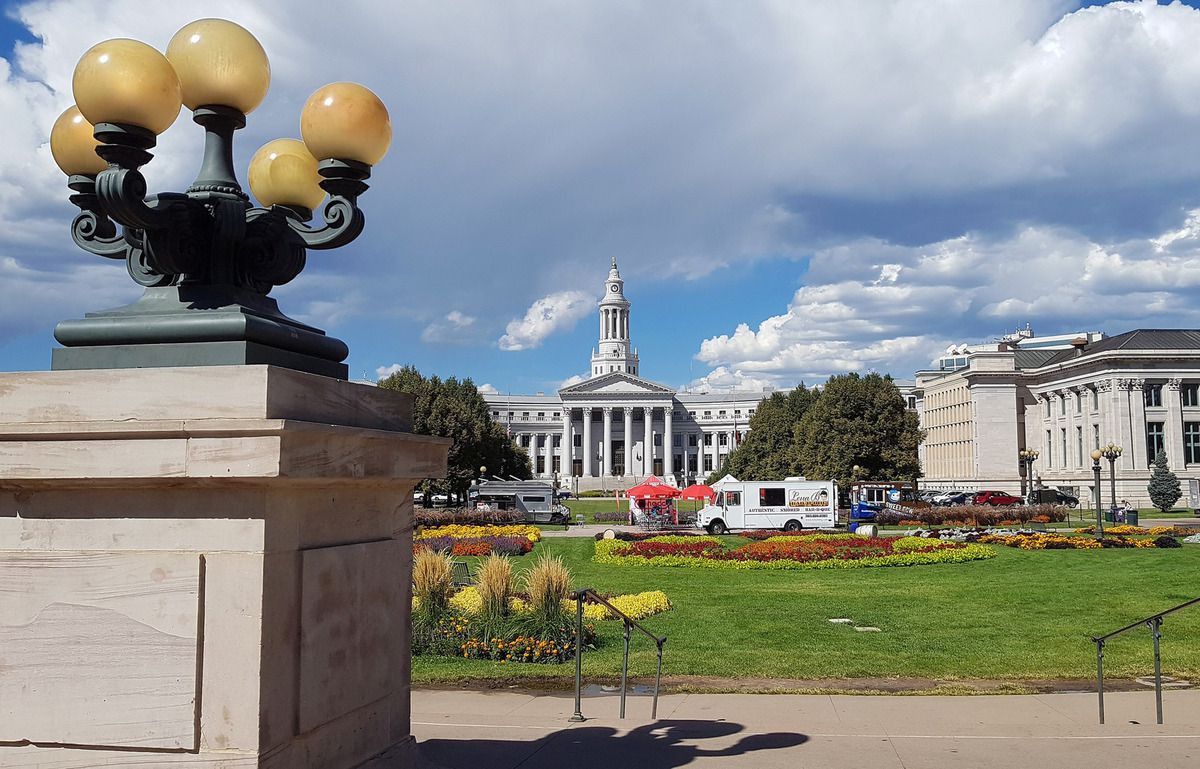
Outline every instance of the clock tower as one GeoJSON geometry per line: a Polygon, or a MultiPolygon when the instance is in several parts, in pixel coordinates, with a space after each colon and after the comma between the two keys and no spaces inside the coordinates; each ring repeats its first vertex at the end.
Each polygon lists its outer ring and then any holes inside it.
{"type": "Polygon", "coordinates": [[[614,256],[605,286],[604,295],[599,304],[600,335],[598,349],[593,351],[590,373],[594,377],[613,372],[621,372],[638,376],[638,357],[630,344],[630,329],[629,322],[630,304],[623,294],[623,282],[614,256]]]}

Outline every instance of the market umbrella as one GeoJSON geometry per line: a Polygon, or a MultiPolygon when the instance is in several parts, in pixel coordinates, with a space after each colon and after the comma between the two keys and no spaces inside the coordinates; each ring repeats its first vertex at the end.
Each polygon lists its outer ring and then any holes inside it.
{"type": "Polygon", "coordinates": [[[708,500],[715,499],[716,492],[710,487],[704,484],[693,484],[684,489],[681,493],[682,499],[703,500],[708,500]]]}
{"type": "MultiPolygon", "coordinates": [[[[652,474],[643,483],[629,489],[626,493],[627,497],[632,500],[662,500],[673,499],[679,496],[681,492],[676,488],[666,483],[652,474]]],[[[677,523],[677,514],[673,512],[672,516],[673,522],[677,523]]],[[[631,524],[632,522],[632,509],[631,511],[631,524]]]]}

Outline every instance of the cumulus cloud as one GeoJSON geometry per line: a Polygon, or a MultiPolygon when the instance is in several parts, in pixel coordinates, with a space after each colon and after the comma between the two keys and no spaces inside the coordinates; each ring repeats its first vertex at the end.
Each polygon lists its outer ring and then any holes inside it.
{"type": "Polygon", "coordinates": [[[1200,323],[1200,211],[1191,211],[1183,223],[1155,236],[1115,242],[1098,242],[1072,230],[1030,225],[1002,238],[975,234],[908,248],[867,239],[814,253],[805,285],[796,291],[784,312],[703,341],[695,358],[715,367],[710,376],[723,383],[733,375],[750,375],[786,386],[805,379],[817,382],[836,372],[877,370],[905,377],[929,363],[949,342],[989,341],[1030,321],[1041,335],[1096,330],[1116,333],[1140,326],[1182,327],[1200,323]],[[876,257],[885,252],[890,261],[881,268],[876,257]]]}
{"type": "Polygon", "coordinates": [[[776,379],[769,377],[760,377],[752,375],[740,370],[732,371],[724,366],[720,366],[704,376],[693,380],[684,388],[690,392],[707,393],[736,392],[749,392],[765,390],[776,385],[776,379]]]}
{"type": "Polygon", "coordinates": [[[442,318],[427,325],[423,330],[420,337],[421,341],[430,344],[468,344],[476,340],[481,332],[477,324],[477,317],[467,315],[458,310],[452,310],[442,318]]]}
{"type": "Polygon", "coordinates": [[[562,389],[579,383],[587,380],[589,377],[581,375],[572,375],[560,383],[558,389],[562,389]]]}
{"type": "Polygon", "coordinates": [[[477,390],[480,394],[487,395],[495,395],[499,392],[496,387],[489,383],[485,383],[478,386],[477,390]]]}
{"type": "Polygon", "coordinates": [[[376,369],[376,377],[381,380],[400,372],[406,367],[405,364],[395,363],[388,366],[381,366],[376,369]]]}
{"type": "Polygon", "coordinates": [[[499,349],[507,351],[519,351],[538,347],[550,334],[572,328],[576,322],[594,309],[595,299],[583,291],[563,291],[553,293],[534,301],[521,319],[514,319],[508,323],[505,334],[498,341],[499,349]]]}

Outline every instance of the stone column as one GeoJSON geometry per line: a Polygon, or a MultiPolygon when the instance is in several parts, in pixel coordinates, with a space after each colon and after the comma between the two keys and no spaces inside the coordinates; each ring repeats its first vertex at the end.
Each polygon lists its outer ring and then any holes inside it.
{"type": "Polygon", "coordinates": [[[674,477],[673,454],[673,429],[672,425],[673,411],[673,403],[668,403],[663,408],[664,420],[663,437],[664,459],[663,465],[664,469],[664,474],[668,477],[674,477]]]}
{"type": "Polygon", "coordinates": [[[1181,389],[1182,380],[1178,378],[1168,379],[1164,391],[1168,413],[1168,418],[1165,428],[1165,444],[1168,455],[1169,465],[1173,470],[1182,470],[1185,466],[1184,440],[1181,389]]]}
{"type": "Polygon", "coordinates": [[[1076,410],[1077,399],[1082,399],[1081,388],[1069,388],[1063,392],[1066,400],[1067,422],[1066,420],[1067,440],[1066,453],[1064,467],[1073,470],[1080,469],[1075,429],[1078,424],[1076,410]]]}
{"type": "Polygon", "coordinates": [[[1138,378],[1128,380],[1128,400],[1129,418],[1127,422],[1127,429],[1129,433],[1128,443],[1125,447],[1125,456],[1130,457],[1130,462],[1125,465],[1126,469],[1142,470],[1148,468],[1152,458],[1147,457],[1147,449],[1145,435],[1146,422],[1144,396],[1145,379],[1138,378]]]}
{"type": "Polygon", "coordinates": [[[553,477],[552,463],[553,449],[553,433],[547,432],[542,435],[545,442],[543,453],[544,455],[543,475],[546,477],[553,477]]]}
{"type": "Polygon", "coordinates": [[[298,769],[351,769],[388,750],[393,766],[416,766],[409,728],[412,491],[419,479],[444,477],[449,440],[409,434],[412,398],[378,388],[260,365],[0,374],[4,428],[0,443],[0,630],[0,766],[298,769]]]}
{"type": "Polygon", "coordinates": [[[623,409],[623,426],[624,434],[623,438],[624,446],[624,459],[623,476],[631,476],[635,474],[635,470],[633,464],[633,409],[626,405],[623,409]]]}
{"type": "Polygon", "coordinates": [[[602,473],[604,477],[611,477],[612,473],[612,425],[613,407],[609,406],[602,407],[603,419],[603,444],[601,449],[602,453],[602,473]]]}
{"type": "Polygon", "coordinates": [[[568,478],[572,476],[573,443],[571,409],[564,406],[562,422],[560,453],[560,473],[563,478],[568,478]]]}
{"type": "Polygon", "coordinates": [[[582,477],[589,478],[595,477],[594,472],[594,461],[593,457],[594,447],[592,436],[592,416],[593,408],[590,406],[585,406],[581,408],[583,422],[582,425],[582,442],[583,446],[582,456],[583,464],[582,477]]]}
{"type": "Polygon", "coordinates": [[[653,418],[653,407],[643,407],[642,409],[644,420],[643,453],[643,475],[648,476],[653,473],[653,432],[652,428],[653,418]]]}

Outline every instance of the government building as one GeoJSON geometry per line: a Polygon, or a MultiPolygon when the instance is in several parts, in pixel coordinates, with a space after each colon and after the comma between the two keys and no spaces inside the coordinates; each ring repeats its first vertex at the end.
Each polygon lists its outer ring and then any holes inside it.
{"type": "MultiPolygon", "coordinates": [[[[1028,328],[995,343],[951,349],[928,370],[917,373],[914,393],[925,437],[920,449],[924,485],[929,488],[992,489],[1018,493],[1030,486],[1056,487],[1077,495],[1083,507],[1094,507],[1097,493],[1091,451],[1113,443],[1124,450],[1114,465],[1117,502],[1124,499],[1139,507],[1151,507],[1147,490],[1152,462],[1158,451],[1165,451],[1171,470],[1180,478],[1184,495],[1179,506],[1197,505],[1195,479],[1200,478],[1200,330],[1139,329],[1109,337],[1096,331],[1037,338],[1028,328]],[[1022,461],[1022,452],[1037,452],[1033,463],[1022,461]]],[[[1111,504],[1111,480],[1109,460],[1101,458],[1103,506],[1111,504]]]]}
{"type": "Polygon", "coordinates": [[[738,445],[759,402],[772,391],[730,392],[715,394],[688,393],[639,377],[639,357],[631,342],[631,306],[623,291],[624,283],[614,258],[598,309],[598,344],[591,352],[588,378],[550,395],[484,394],[494,420],[506,426],[513,438],[529,452],[535,477],[557,479],[560,487],[580,490],[628,488],[652,474],[681,487],[701,480],[723,465],[724,457],[738,445]]]}

